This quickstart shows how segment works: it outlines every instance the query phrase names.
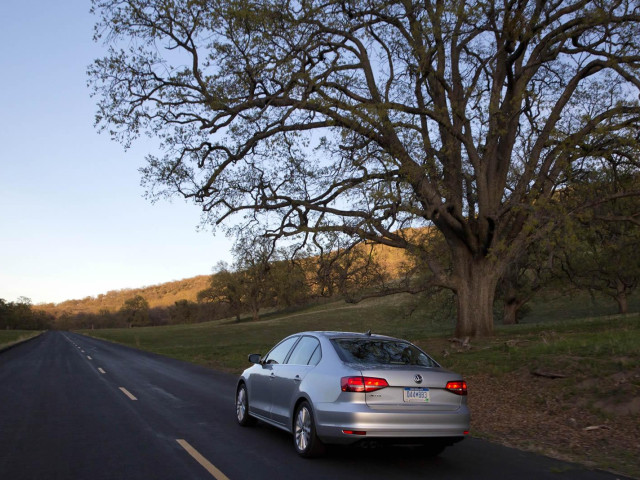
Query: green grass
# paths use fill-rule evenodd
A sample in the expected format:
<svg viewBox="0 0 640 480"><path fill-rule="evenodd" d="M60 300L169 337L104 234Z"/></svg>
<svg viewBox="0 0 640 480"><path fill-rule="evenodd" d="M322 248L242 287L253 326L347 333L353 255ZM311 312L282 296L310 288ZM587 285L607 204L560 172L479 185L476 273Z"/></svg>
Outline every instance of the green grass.
<svg viewBox="0 0 640 480"><path fill-rule="evenodd" d="M612 316L570 320L562 322L539 324L528 324L497 328L496 336L486 339L478 339L472 343L472 349L464 355L453 356L452 366L469 373L505 373L525 367L532 371L537 370L565 371L568 375L578 370L589 371L594 374L608 374L622 367L633 368L640 366L640 315L634 314L625 316Z"/></svg>
<svg viewBox="0 0 640 480"><path fill-rule="evenodd" d="M98 337L180 359L237 373L247 366L247 353L265 353L279 340L289 334L304 330L330 330L335 329L359 331L371 330L382 333L393 333L395 326L403 320L403 308L381 298L353 306L342 302L333 304L313 307L297 313L292 313L281 316L271 316L258 322L225 320L192 325L186 325L129 329L113 329L84 332Z"/></svg>
<svg viewBox="0 0 640 480"><path fill-rule="evenodd" d="M38 335L42 332L36 331L12 330L0 330L0 350L11 345Z"/></svg>
<svg viewBox="0 0 640 480"><path fill-rule="evenodd" d="M415 300L409 296L396 296L387 298L371 299L354 305L340 302L314 306L298 312L281 315L271 315L256 322L244 320L240 322L228 319L199 324L127 329L111 329L87 331L83 333L187 361L238 373L247 366L247 353L265 353L279 340L292 333L305 330L332 330L365 331L370 329L377 333L390 334L408 338L414 338L435 332L443 332L451 329L451 321L424 320L431 317L411 303Z"/></svg>
<svg viewBox="0 0 640 480"><path fill-rule="evenodd" d="M408 295L369 299L357 304L338 302L311 307L296 313L269 316L256 322L244 320L240 322L228 319L198 324L127 329L108 329L83 332L97 337L176 358L237 373L247 366L247 353L266 353L275 342L292 333L307 330L371 331L409 339L421 345L440 362L449 367L469 374L479 372L505 373L524 366L534 369L557 369L559 362L569 368L589 366L592 370L613 371L620 361L628 362L627 368L637 366L640 335L638 315L613 316L563 320L553 319L547 314L543 323L525 323L513 326L498 326L494 337L473 341L471 349L463 355L446 355L456 352L455 345L447 341L453 328L453 321L444 315L437 302L420 304L417 298ZM571 302L583 303L570 298L562 310L572 309Z"/></svg>
<svg viewBox="0 0 640 480"><path fill-rule="evenodd" d="M535 297L528 306L529 310L522 323L540 323L555 322L559 320L565 320L612 315L617 314L617 305L611 298L598 295L592 296L583 292L576 292L570 295L562 295L553 291L544 291ZM629 312L640 312L640 292L637 292L629 297Z"/></svg>

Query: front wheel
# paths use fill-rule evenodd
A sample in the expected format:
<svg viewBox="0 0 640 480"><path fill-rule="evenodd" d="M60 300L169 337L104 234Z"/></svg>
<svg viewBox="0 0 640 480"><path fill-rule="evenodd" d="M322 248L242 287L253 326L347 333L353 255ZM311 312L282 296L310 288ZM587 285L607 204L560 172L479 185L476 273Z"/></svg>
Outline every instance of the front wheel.
<svg viewBox="0 0 640 480"><path fill-rule="evenodd" d="M236 418L239 425L243 426L249 426L255 424L255 419L249 415L249 406L247 389L244 383L238 387L236 397Z"/></svg>
<svg viewBox="0 0 640 480"><path fill-rule="evenodd" d="M298 407L294 419L294 445L297 453L303 457L309 458L321 455L324 451L324 446L317 436L312 410L308 402L304 401Z"/></svg>

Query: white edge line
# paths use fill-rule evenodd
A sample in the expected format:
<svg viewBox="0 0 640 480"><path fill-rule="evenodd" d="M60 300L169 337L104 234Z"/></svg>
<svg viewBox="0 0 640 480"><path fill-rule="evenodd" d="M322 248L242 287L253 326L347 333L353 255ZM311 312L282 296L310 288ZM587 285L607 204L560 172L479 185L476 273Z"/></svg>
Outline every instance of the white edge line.
<svg viewBox="0 0 640 480"><path fill-rule="evenodd" d="M130 393L127 389L123 387L119 387L120 390L128 397L133 401L136 401L137 399L134 395Z"/></svg>
<svg viewBox="0 0 640 480"><path fill-rule="evenodd" d="M185 440L181 439L176 439L177 443L184 449L202 466L215 478L218 480L229 480L229 478L212 464L194 448Z"/></svg>

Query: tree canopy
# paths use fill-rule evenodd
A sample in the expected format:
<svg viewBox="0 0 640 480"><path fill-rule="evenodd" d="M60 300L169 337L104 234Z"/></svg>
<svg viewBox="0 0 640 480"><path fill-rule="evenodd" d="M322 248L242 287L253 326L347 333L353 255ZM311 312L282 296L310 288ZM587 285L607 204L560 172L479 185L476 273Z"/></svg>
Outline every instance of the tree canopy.
<svg viewBox="0 0 640 480"><path fill-rule="evenodd" d="M120 310L120 312L126 320L130 327L133 326L146 326L149 322L149 305L146 299L142 295L137 295L126 300Z"/></svg>
<svg viewBox="0 0 640 480"><path fill-rule="evenodd" d="M32 307L31 299L21 296L14 302L8 302L0 297L0 329L38 330L48 329L52 326L54 319L53 315L42 311L37 310Z"/></svg>
<svg viewBox="0 0 640 480"><path fill-rule="evenodd" d="M613 151L631 163L634 159L640 120L640 3L636 0L293 0L94 0L97 39L109 44L109 52L90 67L89 76L98 100L97 124L127 146L144 133L158 139L161 154L149 156L141 175L151 197L180 194L201 206L209 223L217 225L259 224L266 236L320 245L324 234L338 234L418 252L429 248L402 233L410 226L434 225L442 234L449 249L446 263L427 255L432 284L455 291L458 304L458 335L489 335L493 328L492 308L497 283L509 264L567 215L561 195L568 182L593 169Z"/></svg>
<svg viewBox="0 0 640 480"><path fill-rule="evenodd" d="M557 253L556 269L567 277L574 286L603 294L615 299L618 305L618 313L628 314L628 298L636 289L640 280L640 257L637 252L640 241L640 196L613 195L619 191L632 190L640 185L640 177L636 173L630 174L624 167L621 172L614 164L614 168L598 172L572 189L573 201L580 203L585 201L591 203L594 207L571 218L562 229L563 235L557 240L561 247ZM612 196L616 197L609 201L601 201Z"/></svg>

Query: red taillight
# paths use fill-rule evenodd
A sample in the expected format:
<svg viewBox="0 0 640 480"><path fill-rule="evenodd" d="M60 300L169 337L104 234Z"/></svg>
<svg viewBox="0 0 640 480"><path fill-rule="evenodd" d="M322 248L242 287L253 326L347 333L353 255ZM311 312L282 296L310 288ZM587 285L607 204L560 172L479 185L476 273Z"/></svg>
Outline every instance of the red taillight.
<svg viewBox="0 0 640 480"><path fill-rule="evenodd" d="M364 392L364 381L363 377L343 377L341 380L341 390L344 392Z"/></svg>
<svg viewBox="0 0 640 480"><path fill-rule="evenodd" d="M467 385L465 381L451 381L447 383L445 388L446 390L458 395L467 395Z"/></svg>
<svg viewBox="0 0 640 480"><path fill-rule="evenodd" d="M388 382L384 379L380 378L366 377L343 377L341 380L341 390L344 392L371 392L382 389L389 386Z"/></svg>
<svg viewBox="0 0 640 480"><path fill-rule="evenodd" d="M385 379L379 378L364 377L365 391L369 392L377 390L382 389L389 386L388 382Z"/></svg>

